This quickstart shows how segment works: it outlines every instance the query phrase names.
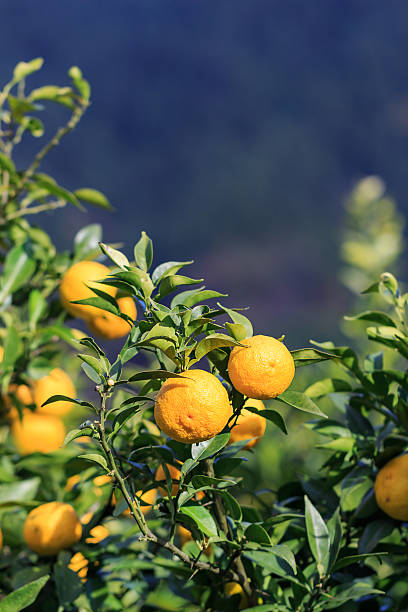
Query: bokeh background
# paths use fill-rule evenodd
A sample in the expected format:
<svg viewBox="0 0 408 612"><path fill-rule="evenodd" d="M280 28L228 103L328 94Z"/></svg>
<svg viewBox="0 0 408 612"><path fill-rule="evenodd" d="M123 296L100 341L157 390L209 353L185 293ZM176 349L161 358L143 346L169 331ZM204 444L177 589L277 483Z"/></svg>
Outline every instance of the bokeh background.
<svg viewBox="0 0 408 612"><path fill-rule="evenodd" d="M155 242L156 263L168 259L195 259L190 275L205 278L208 287L229 292L228 306L249 306L256 332L279 336L284 332L290 348L305 346L309 339L341 338L340 317L355 306L355 296L340 282L340 248L345 220L344 201L356 181L370 173L383 177L402 214L407 213L408 173L408 3L404 0L319 0L309 3L299 0L115 0L72 0L68 2L20 0L2 0L0 10L0 79L5 82L17 61L44 56L45 68L31 79L32 86L48 83L66 84L65 74L71 65L79 65L92 86L92 105L74 134L48 157L42 168L70 189L89 185L105 192L117 210L113 214L90 208L85 214L71 208L44 215L40 221L62 248L70 248L75 233L84 223L99 222L103 224L105 242L123 243L128 253L144 228ZM22 165L41 144L28 138L17 159ZM55 107L48 134L58 125L64 111ZM266 477L273 468L263 463L259 469ZM263 441L264 457L275 438ZM276 444L283 444L280 432Z"/></svg>

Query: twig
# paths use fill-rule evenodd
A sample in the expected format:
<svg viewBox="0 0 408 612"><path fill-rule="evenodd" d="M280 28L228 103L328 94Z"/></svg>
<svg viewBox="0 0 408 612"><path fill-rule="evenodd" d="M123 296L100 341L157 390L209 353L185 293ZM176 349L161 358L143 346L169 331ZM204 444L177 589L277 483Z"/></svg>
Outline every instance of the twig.
<svg viewBox="0 0 408 612"><path fill-rule="evenodd" d="M6 220L11 220L19 217L38 213L49 210L52 210L64 207L68 202L61 200L56 200L56 201L41 205L36 206L31 208L20 209L16 211L9 214L6 218Z"/></svg>

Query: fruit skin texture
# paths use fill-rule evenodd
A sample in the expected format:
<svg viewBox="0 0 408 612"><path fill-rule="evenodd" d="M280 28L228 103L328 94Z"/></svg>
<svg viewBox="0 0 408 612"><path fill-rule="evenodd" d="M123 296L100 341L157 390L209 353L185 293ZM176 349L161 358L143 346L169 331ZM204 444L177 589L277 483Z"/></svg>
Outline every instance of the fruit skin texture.
<svg viewBox="0 0 408 612"><path fill-rule="evenodd" d="M23 536L25 541L29 548L40 555L47 556L56 554L61 550L68 548L80 540L82 533L82 527L78 517L74 509L71 505L60 502L49 502L41 505L31 511L28 515L23 528Z"/></svg>
<svg viewBox="0 0 408 612"><path fill-rule="evenodd" d="M247 443L244 448L247 449L251 448L257 444L265 433L266 425L266 420L262 416L255 414L244 408L241 412L236 425L231 429L229 444L252 438L255 438ZM262 411L265 407L261 400L250 399L245 402L244 406L250 406Z"/></svg>
<svg viewBox="0 0 408 612"><path fill-rule="evenodd" d="M279 395L288 388L292 381L295 373L295 367L292 355L282 342L270 336L258 335L241 341L246 346L235 346L230 355L228 365L228 371L232 384L240 393L254 399L271 399Z"/></svg>
<svg viewBox="0 0 408 612"><path fill-rule="evenodd" d="M64 396L75 398L76 394L76 390L72 381L66 372L59 368L54 368L48 375L35 382L34 389L34 397L37 409L37 413L63 417L72 410L73 404L67 401L58 401L43 407L42 404L50 397L54 395L66 395Z"/></svg>
<svg viewBox="0 0 408 612"><path fill-rule="evenodd" d="M394 519L404 521L408 521L408 454L404 454L390 460L378 473L376 479L374 487L375 495L377 503L381 510Z"/></svg>
<svg viewBox="0 0 408 612"><path fill-rule="evenodd" d="M82 261L75 264L69 268L63 277L59 289L61 302L64 309L74 316L85 319L100 315L101 309L92 306L76 304L70 302L97 297L87 286L94 287L102 290L113 297L116 295L117 288L95 282L105 279L110 273L109 269L104 265L97 262L89 261Z"/></svg>
<svg viewBox="0 0 408 612"><path fill-rule="evenodd" d="M18 419L14 419L11 426L11 433L15 443L20 453L24 455L36 452L44 452L42 453L52 452L60 448L64 440L66 431L64 425L61 420L56 417L44 414L37 414L28 411L24 413L23 420Z"/></svg>
<svg viewBox="0 0 408 612"><path fill-rule="evenodd" d="M99 309L100 314L86 321L91 332L97 336L107 339L117 339L125 336L130 332L131 327L125 320L114 314L107 311L103 311ZM116 299L121 312L129 316L133 321L136 320L137 314L136 306L132 297L124 297Z"/></svg>
<svg viewBox="0 0 408 612"><path fill-rule="evenodd" d="M203 370L195 369L180 373L183 378L172 378L165 381L156 397L154 412L156 423L163 432L177 441L190 444L210 439L222 430L232 414L232 408L230 404L227 391L215 376Z"/></svg>
<svg viewBox="0 0 408 612"><path fill-rule="evenodd" d="M88 561L81 552L77 552L72 556L68 565L69 569L75 572L81 578L82 582L86 581L88 570Z"/></svg>

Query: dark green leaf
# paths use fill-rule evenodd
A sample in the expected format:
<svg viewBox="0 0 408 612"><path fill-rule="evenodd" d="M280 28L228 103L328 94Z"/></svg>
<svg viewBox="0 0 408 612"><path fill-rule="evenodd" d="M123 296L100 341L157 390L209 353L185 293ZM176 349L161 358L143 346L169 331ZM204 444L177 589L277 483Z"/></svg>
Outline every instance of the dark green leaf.
<svg viewBox="0 0 408 612"><path fill-rule="evenodd" d="M220 433L211 439L191 446L191 453L194 460L198 462L208 458L214 455L227 445L230 437L230 433Z"/></svg>
<svg viewBox="0 0 408 612"><path fill-rule="evenodd" d="M217 528L214 520L212 516L208 510L202 506L195 505L187 506L187 505L180 508L180 513L185 515L191 518L203 534L209 536L217 536L218 534Z"/></svg>
<svg viewBox="0 0 408 612"><path fill-rule="evenodd" d="M81 364L81 368L88 377L89 379L98 384L100 384L104 382L103 378L94 370L94 368L87 363L85 363L85 362Z"/></svg>
<svg viewBox="0 0 408 612"><path fill-rule="evenodd" d="M328 360L337 358L337 356L328 352L326 352L316 349L307 348L303 349L298 349L291 351L292 356L294 360L296 368L303 366L309 365Z"/></svg>
<svg viewBox="0 0 408 612"><path fill-rule="evenodd" d="M385 313L378 311L366 311L353 316L344 316L345 320L349 321L353 321L358 320L367 321L387 326L396 327L396 323L394 321L390 316Z"/></svg>
<svg viewBox="0 0 408 612"><path fill-rule="evenodd" d="M317 564L318 574L323 578L326 574L328 569L330 558L329 550L330 546L330 540L327 527L320 514L310 501L306 495L305 498L305 520L309 545L313 556Z"/></svg>
<svg viewBox="0 0 408 612"><path fill-rule="evenodd" d="M47 574L21 587L8 595L0 601L0 612L19 612L33 603L34 603L38 595L51 576Z"/></svg>
<svg viewBox="0 0 408 612"><path fill-rule="evenodd" d="M374 553L360 554L343 557L339 559L336 563L333 568L333 572L337 571L352 564L357 563L368 558L385 556L389 554L385 552L381 552L379 553Z"/></svg>
<svg viewBox="0 0 408 612"><path fill-rule="evenodd" d="M59 603L64 609L70 606L80 595L83 589L81 580L77 573L73 571L61 563L56 563L54 567L54 572L53 576L56 586Z"/></svg>
<svg viewBox="0 0 408 612"><path fill-rule="evenodd" d="M329 533L330 543L330 555L328 569L331 570L337 559L340 549L341 545L342 533L342 529L340 515L340 509L337 507L335 511L329 521L327 521L327 528Z"/></svg>
<svg viewBox="0 0 408 612"><path fill-rule="evenodd" d="M224 489L214 489L214 494L221 496L223 498L223 502L226 513L230 516L236 521L242 521L242 511L239 503L229 492Z"/></svg>
<svg viewBox="0 0 408 612"><path fill-rule="evenodd" d="M29 254L24 244L11 249L7 255L2 273L0 293L0 304L3 303L6 297L27 283L33 274L36 267L35 261Z"/></svg>
<svg viewBox="0 0 408 612"><path fill-rule="evenodd" d="M249 525L245 531L245 536L248 541L254 542L258 543L262 545L270 545L271 543L269 536L265 529L260 525L254 523L254 524Z"/></svg>
<svg viewBox="0 0 408 612"><path fill-rule="evenodd" d="M170 378L187 378L179 374L170 372L163 370L155 370L153 371L147 371L139 372L131 376L128 380L128 382L133 382L140 381L157 379L164 380Z"/></svg>
<svg viewBox="0 0 408 612"><path fill-rule="evenodd" d="M381 519L372 521L367 524L359 541L358 546L358 552L361 554L367 554L372 552L380 541L391 534L395 527L395 523L391 520L387 519Z"/></svg>
<svg viewBox="0 0 408 612"><path fill-rule="evenodd" d="M87 454L79 455L79 458L85 459L85 460L96 463L100 465L107 471L108 471L108 469L105 457L99 454L94 453L92 454Z"/></svg>
<svg viewBox="0 0 408 612"><path fill-rule="evenodd" d="M267 552L263 551L244 551L244 556L260 566L264 575L270 574L270 573L285 577L294 576L296 569L296 562L293 553L287 545L282 544L269 548Z"/></svg>
<svg viewBox="0 0 408 612"><path fill-rule="evenodd" d="M245 404L245 409L266 419L273 422L283 433L287 435L288 433L285 421L281 414L275 410L267 409L260 411L254 407L250 407L250 401L249 399L246 406Z"/></svg>
<svg viewBox="0 0 408 612"><path fill-rule="evenodd" d="M120 315L120 311L118 307L113 305L110 300L99 297L93 297L85 299L70 302L74 304L79 304L92 306L99 309L104 310L116 315Z"/></svg>

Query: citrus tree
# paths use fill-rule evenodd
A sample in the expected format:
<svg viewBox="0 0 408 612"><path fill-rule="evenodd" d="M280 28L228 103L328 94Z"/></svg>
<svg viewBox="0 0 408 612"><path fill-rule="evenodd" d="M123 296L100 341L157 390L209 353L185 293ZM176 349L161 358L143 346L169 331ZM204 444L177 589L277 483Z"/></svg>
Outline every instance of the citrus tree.
<svg viewBox="0 0 408 612"><path fill-rule="evenodd" d="M289 351L282 338L256 333L244 310L225 305L225 294L205 288L202 280L183 275L191 261L156 263L151 239L143 231L130 257L103 241L99 225L85 226L75 237L72 252L59 253L44 230L27 223L29 215L66 205L82 206L83 201L110 209L109 201L99 192L88 188L70 192L37 170L43 158L79 120L89 103L90 88L77 67L70 70L71 87L47 86L25 93L25 77L42 66L41 60L17 64L12 80L1 90L1 271L0 286L2 412L0 474L0 524L2 531L0 610L218 610L255 609L261 612L291 610L364 609L367 598L371 606L405 605L408 591L405 584L408 507L406 381L404 365L408 349L405 321L406 296L400 294L395 278L386 273L370 290L388 300L390 312L365 312L355 318L369 322L368 338L391 348L402 360L400 368L386 369L379 352L359 359L352 349L325 343ZM240 468L265 432L266 422L291 436L278 407L284 405L315 417L307 426L317 433L324 461L318 478L306 475L281 487L273 496L249 490ZM40 151L26 170L18 170L13 163L13 149L27 131L39 137L43 130L37 117L42 99L64 105L72 112L68 121ZM337 365L338 377L322 378L300 393L292 387L296 368L327 361ZM123 339L115 359L109 358L106 341Z"/></svg>

